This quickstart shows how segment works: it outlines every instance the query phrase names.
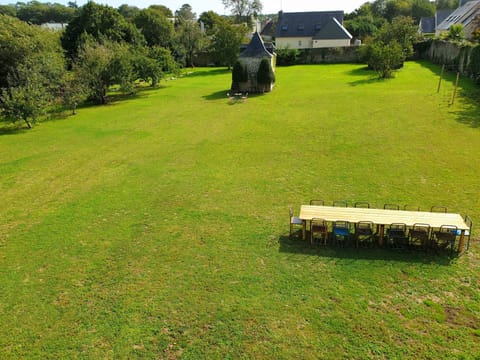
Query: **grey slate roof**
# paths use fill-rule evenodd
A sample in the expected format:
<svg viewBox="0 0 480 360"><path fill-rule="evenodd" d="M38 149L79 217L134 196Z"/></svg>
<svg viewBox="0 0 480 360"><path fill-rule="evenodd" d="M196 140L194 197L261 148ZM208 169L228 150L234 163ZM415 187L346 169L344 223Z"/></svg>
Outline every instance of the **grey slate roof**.
<svg viewBox="0 0 480 360"><path fill-rule="evenodd" d="M437 10L436 15L435 13L436 21L436 27L446 19L454 10L452 9L439 9L441 10Z"/></svg>
<svg viewBox="0 0 480 360"><path fill-rule="evenodd" d="M336 33L330 23L332 18L335 18L340 26L343 22L344 15L343 11L302 12L285 13L280 10L278 17L278 21L275 36L277 37L313 37L323 29L328 23L329 27L325 34L330 33L328 32ZM348 38L346 34L343 35L346 36L340 38ZM321 39L326 39L325 37L321 37ZM335 37L334 39L339 39L339 37ZM337 33L336 36L340 36Z"/></svg>
<svg viewBox="0 0 480 360"><path fill-rule="evenodd" d="M421 33L426 34L430 34L435 33L436 26L435 25L435 17L422 17L420 20L420 25L419 23L420 31Z"/></svg>
<svg viewBox="0 0 480 360"><path fill-rule="evenodd" d="M248 57L259 58L267 57L269 58L273 57L272 53L268 52L266 48L263 41L258 32L255 32L249 44L244 51L243 50L239 57L242 58Z"/></svg>
<svg viewBox="0 0 480 360"><path fill-rule="evenodd" d="M333 40L348 39L352 39L352 35L341 25L335 17L332 17L313 37L314 40Z"/></svg>
<svg viewBox="0 0 480 360"><path fill-rule="evenodd" d="M437 30L442 31L447 31L451 25L456 24L462 24L465 28L480 12L480 0L472 0L467 2L462 6L458 8L454 11L442 22L438 25Z"/></svg>

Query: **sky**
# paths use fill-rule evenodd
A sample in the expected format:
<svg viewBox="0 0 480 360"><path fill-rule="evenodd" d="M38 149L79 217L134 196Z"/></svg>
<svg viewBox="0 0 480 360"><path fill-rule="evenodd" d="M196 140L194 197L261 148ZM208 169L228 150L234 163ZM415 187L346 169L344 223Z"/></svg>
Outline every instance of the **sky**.
<svg viewBox="0 0 480 360"><path fill-rule="evenodd" d="M368 0L261 0L263 7L262 14L274 14L281 10L288 12L317 11L342 10L346 13L350 13ZM221 0L93 0L97 3L111 6L117 8L123 4L127 4L141 8L145 8L153 4L165 5L173 11L177 10L184 4L189 4L198 17L204 11L212 10L219 14L230 14L225 9ZM44 2L58 3L66 5L69 0L38 0ZM0 4L15 4L18 0L0 0ZM77 0L77 4L80 6L87 2L86 0Z"/></svg>

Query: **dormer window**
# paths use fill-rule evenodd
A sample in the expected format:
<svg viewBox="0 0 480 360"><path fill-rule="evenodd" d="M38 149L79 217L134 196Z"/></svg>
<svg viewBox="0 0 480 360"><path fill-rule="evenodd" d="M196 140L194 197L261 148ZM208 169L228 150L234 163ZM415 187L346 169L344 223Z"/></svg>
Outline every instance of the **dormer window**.
<svg viewBox="0 0 480 360"><path fill-rule="evenodd" d="M287 31L288 29L288 25L282 25L281 28L282 31Z"/></svg>
<svg viewBox="0 0 480 360"><path fill-rule="evenodd" d="M298 30L301 31L305 30L304 29L304 25L303 24L299 24L298 26Z"/></svg>
<svg viewBox="0 0 480 360"><path fill-rule="evenodd" d="M315 31L319 31L321 29L321 25L322 24L318 23L316 24L315 25Z"/></svg>

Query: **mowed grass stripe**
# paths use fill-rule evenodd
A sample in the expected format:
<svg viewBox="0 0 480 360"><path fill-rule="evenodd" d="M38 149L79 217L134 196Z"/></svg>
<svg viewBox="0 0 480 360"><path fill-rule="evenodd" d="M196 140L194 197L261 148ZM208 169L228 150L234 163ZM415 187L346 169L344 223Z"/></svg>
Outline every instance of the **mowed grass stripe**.
<svg viewBox="0 0 480 360"><path fill-rule="evenodd" d="M0 136L0 184L3 197L0 230L0 279L3 285L0 306L0 322L5 326L0 345L6 358L30 357L147 358L442 358L478 356L479 290L478 243L466 255L452 262L446 257L420 253L398 253L380 250L318 249L288 238L287 207L292 204L296 210L312 198L366 200L383 207L383 203L414 204L426 209L435 204L447 205L450 210L470 214L478 224L478 153L480 142L473 113L475 89L465 80L454 106L449 106L454 77L450 74L437 95L438 68L425 63L407 63L394 80L378 81L367 70L355 65L299 66L277 69L277 86L270 95L250 95L245 103L230 104L227 97L231 74L223 69L198 69L184 77L164 82L159 89L140 92L136 98L113 102L107 106L81 109L77 116L42 123L33 130Z"/></svg>

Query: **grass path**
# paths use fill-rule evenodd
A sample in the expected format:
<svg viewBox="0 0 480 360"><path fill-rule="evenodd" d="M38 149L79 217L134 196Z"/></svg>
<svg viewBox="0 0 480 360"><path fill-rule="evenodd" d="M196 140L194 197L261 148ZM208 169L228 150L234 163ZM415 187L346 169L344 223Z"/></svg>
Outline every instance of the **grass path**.
<svg viewBox="0 0 480 360"><path fill-rule="evenodd" d="M137 98L113 103L107 106L81 109L77 116L43 123L32 130L0 134L0 219L0 313L2 358L21 358L321 358L475 358L480 356L479 244L474 242L469 253L456 260L421 254L311 248L297 240L288 240L288 205L297 208L311 199L368 201L381 207L385 203L414 204L426 210L432 205L446 205L450 211L471 214L478 234L480 219L479 187L480 149L478 91L466 80L453 107L448 105L453 89L453 77L448 78L437 95L438 68L425 63L407 63L394 80L377 81L359 65L302 66L278 68L276 89L269 95L252 96L244 103L229 104L226 94L231 81L229 73L220 69L199 69L185 77L164 83L160 89L142 92Z"/></svg>

